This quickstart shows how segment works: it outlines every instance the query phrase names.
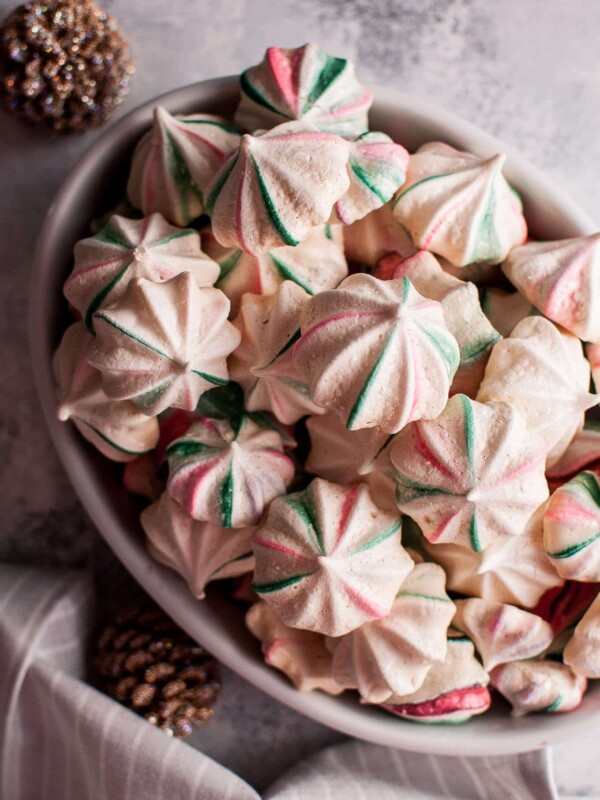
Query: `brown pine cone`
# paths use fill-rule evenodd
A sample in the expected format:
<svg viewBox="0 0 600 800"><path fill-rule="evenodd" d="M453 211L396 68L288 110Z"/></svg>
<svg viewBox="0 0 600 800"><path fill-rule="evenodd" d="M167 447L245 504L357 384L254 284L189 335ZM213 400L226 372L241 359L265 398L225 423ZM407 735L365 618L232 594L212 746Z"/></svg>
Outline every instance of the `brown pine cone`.
<svg viewBox="0 0 600 800"><path fill-rule="evenodd" d="M163 612L157 608L146 610L135 608L120 613L103 631L98 639L95 665L98 675L99 688L170 735L183 738L191 732L192 724L204 725L213 715L212 707L221 689L219 664L207 651L191 639Z"/></svg>

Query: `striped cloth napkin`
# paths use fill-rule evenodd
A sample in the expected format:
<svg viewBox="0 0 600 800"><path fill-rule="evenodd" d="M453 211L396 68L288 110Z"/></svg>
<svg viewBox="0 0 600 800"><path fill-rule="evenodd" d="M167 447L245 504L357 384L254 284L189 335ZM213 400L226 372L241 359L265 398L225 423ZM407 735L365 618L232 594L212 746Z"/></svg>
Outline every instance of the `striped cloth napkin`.
<svg viewBox="0 0 600 800"><path fill-rule="evenodd" d="M89 576L67 572L55 572L0 564L0 799L5 800L245 800L260 800L261 795L240 777L186 743L169 738L142 719L83 682L85 646L94 616L93 584ZM467 800L557 800L547 751L505 757L471 758L433 757L351 741L322 750L284 773L263 795L264 800L353 800L423 800L437 797Z"/></svg>

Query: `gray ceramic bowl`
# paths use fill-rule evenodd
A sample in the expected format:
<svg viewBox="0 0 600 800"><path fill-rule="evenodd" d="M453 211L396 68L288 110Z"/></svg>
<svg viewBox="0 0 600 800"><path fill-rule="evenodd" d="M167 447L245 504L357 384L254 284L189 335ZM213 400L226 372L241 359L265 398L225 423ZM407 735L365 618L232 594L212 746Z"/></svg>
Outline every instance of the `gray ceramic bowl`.
<svg viewBox="0 0 600 800"><path fill-rule="evenodd" d="M172 112L231 112L238 96L237 78L229 77L200 83L167 94L133 111L109 129L88 152L65 181L49 211L38 244L31 288L30 315L30 342L37 387L50 432L63 463L80 498L100 532L134 577L183 628L235 671L279 701L328 726L369 741L400 748L437 754L486 755L528 751L575 736L591 726L600 724L600 684L590 689L579 709L567 715L538 715L515 720L503 707L460 726L419 726L393 717L378 709L360 706L355 696L330 697L319 692L304 694L294 689L283 676L263 663L258 644L245 629L241 608L222 593L217 583L210 586L206 601L196 601L178 575L152 561L145 549L135 501L122 489L116 468L85 442L71 425L56 420L51 358L69 319L60 287L71 268L73 244L84 235L90 219L111 208L122 195L128 171L128 160L135 142L151 123L153 106L158 102ZM375 101L371 116L371 128L384 131L412 150L427 140L438 139L485 156L500 152L508 154L507 177L521 193L532 234L541 238L561 238L594 232L594 223L532 166L498 141L469 124L428 104L393 91L374 88Z"/></svg>

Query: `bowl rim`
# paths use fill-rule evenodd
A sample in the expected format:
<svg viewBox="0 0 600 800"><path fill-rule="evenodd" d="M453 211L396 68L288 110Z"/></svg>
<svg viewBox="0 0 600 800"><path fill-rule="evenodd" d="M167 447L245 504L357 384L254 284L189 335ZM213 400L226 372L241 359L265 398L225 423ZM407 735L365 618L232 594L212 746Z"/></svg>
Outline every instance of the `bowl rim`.
<svg viewBox="0 0 600 800"><path fill-rule="evenodd" d="M68 225L68 211L77 209L79 192L85 192L86 181L98 168L98 164L106 165L116 145L134 128L149 125L153 108L158 102L173 111L213 97L238 94L238 76L229 76L194 83L156 97L126 114L102 134L77 163L62 184L47 213L36 247L31 278L28 327L30 350L36 388L49 432L63 465L87 513L113 551L144 589L192 636L214 653L222 662L280 702L329 727L376 744L439 755L498 755L530 751L580 735L600 720L600 684L575 712L563 716L541 715L516 719L507 715L478 717L461 727L415 725L375 709L359 705L355 697L332 697L319 692L300 693L282 676L230 637L224 639L212 622L213 608L194 599L184 581L175 573L151 559L139 537L135 537L115 505L117 501L96 480L87 443L71 427L57 421L54 412L56 399L52 372L50 331L55 322L48 293L65 252L64 230ZM370 86L375 98L373 116L409 115L427 128L433 124L445 133L443 138L483 155L505 152L508 157L507 177L524 193L527 206L529 187L540 197L546 196L552 209L577 236L597 231L593 220L543 174L510 147L466 121L426 101L388 88Z"/></svg>

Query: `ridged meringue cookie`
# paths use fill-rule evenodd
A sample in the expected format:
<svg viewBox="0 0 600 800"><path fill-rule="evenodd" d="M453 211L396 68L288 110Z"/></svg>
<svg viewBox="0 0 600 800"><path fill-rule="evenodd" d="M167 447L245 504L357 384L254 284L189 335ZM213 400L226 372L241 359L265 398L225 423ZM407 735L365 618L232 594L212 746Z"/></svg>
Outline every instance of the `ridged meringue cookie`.
<svg viewBox="0 0 600 800"><path fill-rule="evenodd" d="M303 309L310 297L301 287L290 281L284 281L275 293L267 296L248 294L243 296L239 315L232 322L241 333L241 343L229 359L229 369L232 379L238 382L244 389L246 408L251 411L268 410L282 423L291 424L308 414L320 414L324 411L312 401L307 383L295 365L292 356L292 347L300 336L300 317Z"/></svg>
<svg viewBox="0 0 600 800"><path fill-rule="evenodd" d="M579 622L571 638L564 649L563 660L576 674L595 679L600 678L600 593Z"/></svg>
<svg viewBox="0 0 600 800"><path fill-rule="evenodd" d="M250 543L255 528L241 528L234 530L225 530L214 523L194 521L168 493L164 492L158 501L142 511L141 523L147 538L148 549L153 558L177 572L186 580L193 595L200 600L205 596L205 587L211 581L234 577L251 571L254 563Z"/></svg>
<svg viewBox="0 0 600 800"><path fill-rule="evenodd" d="M283 441L274 429L260 426L247 416L232 421L206 418L202 418L193 423L184 436L172 442L167 449L169 467L168 492L194 519L210 521L226 528L238 528L258 523L265 509L274 498L284 494L294 475L294 463L283 451Z"/></svg>
<svg viewBox="0 0 600 800"><path fill-rule="evenodd" d="M261 128L270 128L288 120L303 119L314 123L319 129L332 131L345 136L357 136L368 129L368 111L372 102L372 94L362 87L355 77L353 64L347 60L328 55L317 46L310 43L296 49L268 48L261 63L244 71L240 77L241 99L235 117L236 125L251 131Z"/></svg>
<svg viewBox="0 0 600 800"><path fill-rule="evenodd" d="M569 479L576 476L580 471L589 466L592 471L596 471L594 462L600 462L600 423L595 420L587 420L583 429L577 433L560 459L549 468L546 473L549 483L555 482L560 485Z"/></svg>
<svg viewBox="0 0 600 800"><path fill-rule="evenodd" d="M410 425L396 436L390 456L395 469L397 486L396 499L399 509L417 522L431 543L453 543L480 552L493 543L507 536L520 536L535 510L548 498L548 488L544 473L546 450L541 440L530 434L521 415L508 403L481 404L463 395L454 395L436 420L421 420Z"/></svg>
<svg viewBox="0 0 600 800"><path fill-rule="evenodd" d="M327 645L333 654L332 673L335 680L344 688L356 688L364 701L371 703L385 703L393 696L412 693L422 685L433 664L443 662L446 656L448 626L456 608L446 593L444 571L433 563L417 563L401 585L390 611L385 617L362 625L344 636L327 640Z"/></svg>
<svg viewBox="0 0 600 800"><path fill-rule="evenodd" d="M574 673L569 667L559 662L547 660L526 660L498 666L490 673L491 683L513 706L512 716L521 716L533 712L560 713L572 710L580 704L587 685L587 679Z"/></svg>
<svg viewBox="0 0 600 800"><path fill-rule="evenodd" d="M508 292L491 286L484 291L481 303L484 312L492 324L503 337L509 337L517 324L526 317L538 315L537 309L519 292Z"/></svg>
<svg viewBox="0 0 600 800"><path fill-rule="evenodd" d="M502 266L503 271L515 287L537 308L546 316L583 340L600 344L600 233L589 236L550 242L531 242L513 249Z"/></svg>
<svg viewBox="0 0 600 800"><path fill-rule="evenodd" d="M458 366L459 356L458 345L446 326L440 304L423 298L407 279L382 281L366 274L355 274L344 280L337 289L320 293L306 304L302 317L302 336L294 347L294 360L300 372L306 376L314 403L340 414L349 430L377 426L390 433L397 432L412 420L438 416L446 402L450 384Z"/></svg>
<svg viewBox="0 0 600 800"><path fill-rule="evenodd" d="M131 461L155 447L159 437L158 419L142 414L130 400L117 401L107 398L101 387L101 374L88 363L87 359L93 339L81 322L76 322L67 329L54 356L53 365L58 391L57 417L62 421L71 420L84 438L91 443L106 457L117 462Z"/></svg>
<svg viewBox="0 0 600 800"><path fill-rule="evenodd" d="M407 231L395 218L392 209L392 203L388 202L380 208L373 211L363 218L341 228L344 239L344 247L346 255L349 261L372 268L376 266L377 262L387 254L392 252L408 258L417 251Z"/></svg>
<svg viewBox="0 0 600 800"><path fill-rule="evenodd" d="M230 303L221 291L213 288L198 288L190 273L184 273L160 285L141 278L132 280L118 303L94 313L94 325L97 336L89 358L90 362L102 372L102 386L107 395L114 399L132 399L143 413L154 416L170 406L193 411L202 393L213 386L226 384L228 380L226 358L239 344L240 334L227 319Z"/></svg>
<svg viewBox="0 0 600 800"><path fill-rule="evenodd" d="M593 472L584 471L557 489L552 496L544 516L544 546L549 557L558 574L567 579L585 582L600 582L600 477Z"/></svg>
<svg viewBox="0 0 600 800"><path fill-rule="evenodd" d="M456 266L465 266L475 262L499 263L503 261L513 247L524 242L527 235L527 227L520 199L508 184L502 173L505 157L499 154L485 160L467 152L459 151L444 143L432 142L422 146L410 158L406 181L394 201L394 212L397 218L409 231L416 246L439 254Z"/></svg>
<svg viewBox="0 0 600 800"><path fill-rule="evenodd" d="M548 449L547 466L551 466L561 457L576 434L583 427L585 411L598 403L599 397L589 393L590 367L583 354L581 342L571 334L561 331L550 321L542 317L527 317L516 326L509 337L499 342L493 348L477 398L480 402L499 401L511 403L521 412L531 433L541 437Z"/></svg>
<svg viewBox="0 0 600 800"><path fill-rule="evenodd" d="M350 185L348 190L334 205L331 222L339 222L348 225L386 204L405 181L409 155L405 148L395 142L386 134L379 132L365 132L350 143L348 166Z"/></svg>
<svg viewBox="0 0 600 800"><path fill-rule="evenodd" d="M383 706L386 710L400 717L423 723L461 723L488 710L491 704L491 698L488 688L489 676L475 657L473 643L466 637L455 634L451 631L448 639L446 657L443 662L433 664L420 688L415 692L407 695L392 697Z"/></svg>
<svg viewBox="0 0 600 800"><path fill-rule="evenodd" d="M242 137L240 147L227 158L208 189L205 209L211 218L213 232L220 245L238 248L252 254L264 253L284 245L296 245L315 227L328 223L335 202L344 195L350 185L348 171L349 143L337 135L322 132L307 122L289 122L268 131Z"/></svg>
<svg viewBox="0 0 600 800"><path fill-rule="evenodd" d="M316 478L304 491L275 499L271 504L267 518L252 541L256 562L253 588L279 615L286 624L332 636L340 636L372 620L388 614L400 585L413 566L412 560L402 546L400 518L377 508L371 500L367 487L361 484L347 488Z"/></svg>
<svg viewBox="0 0 600 800"><path fill-rule="evenodd" d="M482 660L484 668L489 671L500 664L527 659L539 655L549 647L554 637L553 630L549 623L532 613L509 604L494 602L477 598L469 598L462 600L456 600L456 613L451 625L471 637Z"/></svg>
<svg viewBox="0 0 600 800"><path fill-rule="evenodd" d="M97 235L79 241L74 248L74 268L63 287L65 297L80 313L88 329L93 330L93 313L120 300L131 280L138 278L144 278L156 283L166 281L184 272L190 272L199 288L213 286L219 275L219 266L201 250L199 234L191 229L182 230L169 225L160 214L152 214L140 220L128 219L114 215Z"/></svg>
<svg viewBox="0 0 600 800"><path fill-rule="evenodd" d="M298 690L305 692L319 689L329 694L338 695L345 690L332 678L331 667L332 657L325 645L323 635L311 631L295 629L284 624L275 612L266 602L260 601L252 606L246 614L246 624L252 634L262 642L262 650L267 664L285 673Z"/></svg>
<svg viewBox="0 0 600 800"><path fill-rule="evenodd" d="M323 225L313 228L297 246L277 247L269 252L253 255L236 248L224 247L218 243L210 229L203 230L201 235L202 245L210 257L214 258L221 270L217 285L231 301L231 313L237 315L243 295L247 293L266 295L271 294L286 280L293 281L311 295L317 294L323 290L335 288L349 273L343 247L343 236L340 226Z"/></svg>
<svg viewBox="0 0 600 800"><path fill-rule="evenodd" d="M204 199L206 190L227 154L238 147L241 134L221 117L206 114L172 115L158 105L154 111L153 127L139 141L134 152L127 187L127 195L133 206L142 210L144 214L159 212L168 220L181 227L205 212Z"/></svg>

